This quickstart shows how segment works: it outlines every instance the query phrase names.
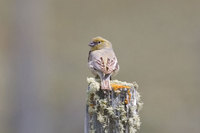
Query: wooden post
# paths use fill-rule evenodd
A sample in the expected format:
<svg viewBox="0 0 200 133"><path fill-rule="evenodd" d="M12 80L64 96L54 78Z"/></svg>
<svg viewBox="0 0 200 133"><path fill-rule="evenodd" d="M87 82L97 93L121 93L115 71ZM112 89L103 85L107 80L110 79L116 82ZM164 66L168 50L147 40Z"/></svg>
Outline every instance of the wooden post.
<svg viewBox="0 0 200 133"><path fill-rule="evenodd" d="M89 84L88 86L87 95L86 115L85 122L85 133L136 133L136 132L140 127L141 122L138 113L141 108L143 104L140 99L140 96L138 92L137 93L138 86L135 82L133 83L129 83L123 82L116 80L111 81L112 89L113 90L108 90L104 91L100 89L100 85L98 81L95 80L97 79L92 78L88 78L87 80Z"/></svg>

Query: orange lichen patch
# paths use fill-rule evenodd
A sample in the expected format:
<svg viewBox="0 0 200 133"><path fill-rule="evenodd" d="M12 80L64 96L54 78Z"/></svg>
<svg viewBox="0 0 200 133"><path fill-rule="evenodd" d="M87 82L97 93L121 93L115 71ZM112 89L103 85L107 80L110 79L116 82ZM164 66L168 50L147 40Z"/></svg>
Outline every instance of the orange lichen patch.
<svg viewBox="0 0 200 133"><path fill-rule="evenodd" d="M131 99L131 94L129 89L127 92L128 92L129 99L129 103Z"/></svg>
<svg viewBox="0 0 200 133"><path fill-rule="evenodd" d="M119 85L115 84L111 84L111 86L115 92L117 90L127 88L128 89L132 88L129 86Z"/></svg>
<svg viewBox="0 0 200 133"><path fill-rule="evenodd" d="M124 102L126 103L124 104L128 104L130 102L131 98L131 94L129 88L127 91L128 95L128 99L126 98Z"/></svg>
<svg viewBox="0 0 200 133"><path fill-rule="evenodd" d="M129 89L132 88L130 86L120 85L115 84L111 84L112 87L114 91L116 91L120 89L125 89L125 88L129 90L127 90L128 98L129 99L125 99L124 103L127 104L130 102L131 98L131 94Z"/></svg>
<svg viewBox="0 0 200 133"><path fill-rule="evenodd" d="M124 102L126 103L124 104L128 104L128 100L126 98Z"/></svg>
<svg viewBox="0 0 200 133"><path fill-rule="evenodd" d="M90 97L90 102L89 106L94 107L94 105L95 104L91 103L94 99L94 94L91 94Z"/></svg>
<svg viewBox="0 0 200 133"><path fill-rule="evenodd" d="M94 104L90 104L91 107L94 107Z"/></svg>

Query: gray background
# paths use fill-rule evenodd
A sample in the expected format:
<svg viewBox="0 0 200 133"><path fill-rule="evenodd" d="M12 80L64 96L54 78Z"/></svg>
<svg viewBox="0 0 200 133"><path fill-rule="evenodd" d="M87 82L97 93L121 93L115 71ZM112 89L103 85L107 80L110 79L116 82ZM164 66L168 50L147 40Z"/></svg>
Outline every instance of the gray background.
<svg viewBox="0 0 200 133"><path fill-rule="evenodd" d="M199 133L200 127L200 96L199 98L200 90L199 86L200 78L200 62L199 57L200 43L200 1L196 0L100 0L7 0L0 0L0 133L82 133L84 128L84 121L86 90L87 86L86 77L92 76L87 67L87 58L89 49L88 44L93 37L98 36L102 36L112 42L115 51L118 58L121 69L116 79L129 82L136 81L139 85L139 91L145 104L141 114L141 118L142 124L140 133Z"/></svg>

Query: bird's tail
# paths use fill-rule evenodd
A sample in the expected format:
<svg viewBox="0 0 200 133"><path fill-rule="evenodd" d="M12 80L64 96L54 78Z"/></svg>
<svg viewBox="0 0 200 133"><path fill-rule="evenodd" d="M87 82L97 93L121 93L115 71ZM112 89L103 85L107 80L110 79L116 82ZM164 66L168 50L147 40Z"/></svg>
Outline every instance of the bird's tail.
<svg viewBox="0 0 200 133"><path fill-rule="evenodd" d="M101 89L104 90L111 90L110 79L110 75L107 75L107 74L102 78L101 83Z"/></svg>

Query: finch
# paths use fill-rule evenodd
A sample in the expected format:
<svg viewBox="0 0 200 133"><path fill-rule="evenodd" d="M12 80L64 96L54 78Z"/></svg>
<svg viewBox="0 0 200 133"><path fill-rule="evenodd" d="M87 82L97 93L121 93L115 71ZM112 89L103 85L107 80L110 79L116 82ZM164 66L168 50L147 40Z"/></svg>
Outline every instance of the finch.
<svg viewBox="0 0 200 133"><path fill-rule="evenodd" d="M88 64L89 68L96 77L96 78L100 78L101 82L101 89L104 90L111 90L110 80L112 75L114 75L119 71L119 67L117 59L113 50L111 42L101 37L94 37L89 45L91 48L89 52L88 60Z"/></svg>

